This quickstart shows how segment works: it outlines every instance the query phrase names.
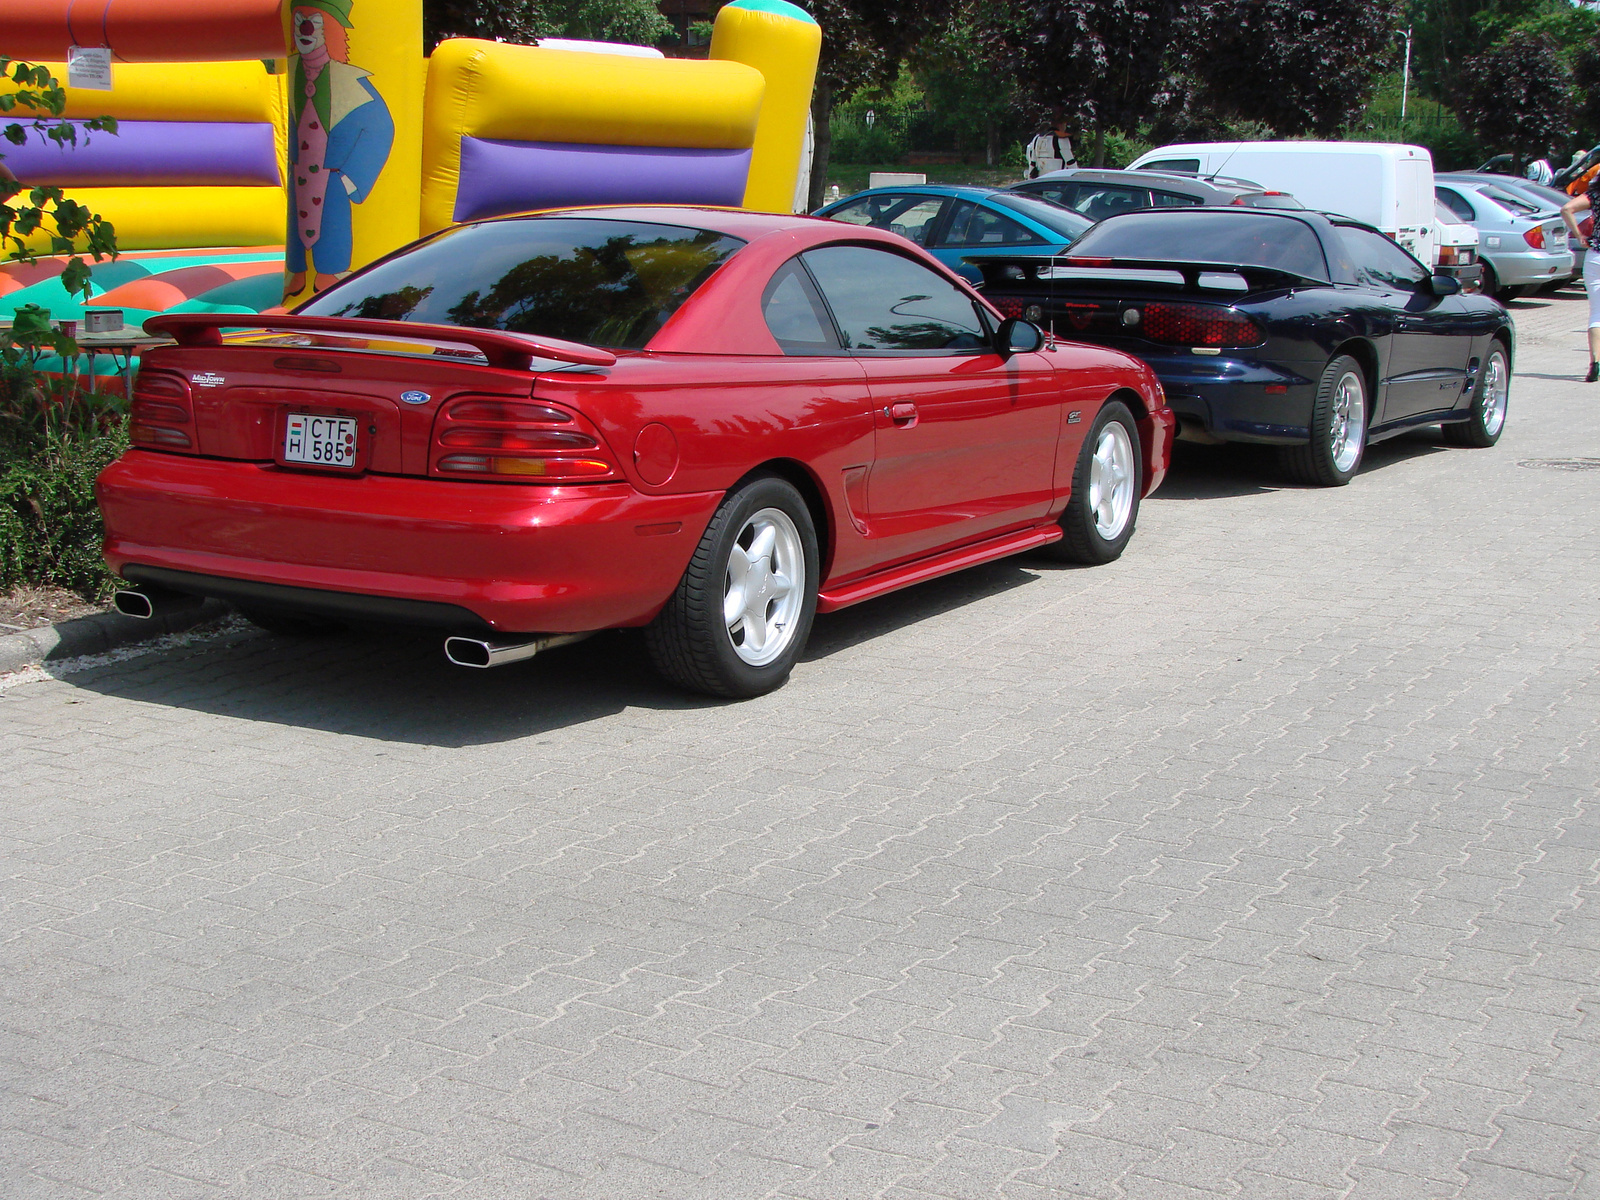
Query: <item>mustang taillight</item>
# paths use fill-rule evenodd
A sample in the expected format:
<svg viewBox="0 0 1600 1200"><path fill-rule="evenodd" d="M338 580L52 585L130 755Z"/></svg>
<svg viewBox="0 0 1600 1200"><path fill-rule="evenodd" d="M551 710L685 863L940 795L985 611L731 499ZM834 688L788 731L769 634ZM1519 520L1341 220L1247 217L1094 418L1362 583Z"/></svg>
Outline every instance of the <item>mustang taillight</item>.
<svg viewBox="0 0 1600 1200"><path fill-rule="evenodd" d="M1144 338L1154 342L1208 348L1259 346L1265 339L1264 331L1253 319L1232 309L1217 306L1162 302L1143 304L1137 327Z"/></svg>
<svg viewBox="0 0 1600 1200"><path fill-rule="evenodd" d="M1523 240L1532 248L1538 250L1544 250L1546 245L1544 229L1540 226L1536 226L1524 231Z"/></svg>
<svg viewBox="0 0 1600 1200"><path fill-rule="evenodd" d="M460 399L444 407L435 423L432 455L434 472L440 475L530 481L596 481L621 477L598 437L586 429L576 414L550 404L473 397Z"/></svg>
<svg viewBox="0 0 1600 1200"><path fill-rule="evenodd" d="M129 438L134 445L148 448L170 450L190 450L194 449L191 398L187 382L179 376L157 371L141 370L135 378L129 418Z"/></svg>

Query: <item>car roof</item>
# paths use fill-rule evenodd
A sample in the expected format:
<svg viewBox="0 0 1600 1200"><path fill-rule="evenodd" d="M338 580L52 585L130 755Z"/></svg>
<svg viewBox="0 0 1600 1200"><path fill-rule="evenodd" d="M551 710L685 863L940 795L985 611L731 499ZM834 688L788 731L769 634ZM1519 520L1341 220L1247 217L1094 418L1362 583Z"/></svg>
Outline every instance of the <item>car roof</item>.
<svg viewBox="0 0 1600 1200"><path fill-rule="evenodd" d="M811 221L809 217L761 212L744 209L694 205L595 205L520 212L484 218L485 221L566 216L690 226L747 240L804 226Z"/></svg>
<svg viewBox="0 0 1600 1200"><path fill-rule="evenodd" d="M1042 174L1013 187L1050 180L1072 180L1090 182L1141 184L1147 186L1160 183L1175 187L1192 189L1197 185L1220 192L1261 192L1267 189L1251 181L1224 176L1206 176L1193 174L1142 169L1067 168Z"/></svg>
<svg viewBox="0 0 1600 1200"><path fill-rule="evenodd" d="M830 201L828 206L865 196L912 193L920 193L965 199L980 199L1008 190L1000 187L981 185L926 184L898 184L865 189L842 197L837 201Z"/></svg>

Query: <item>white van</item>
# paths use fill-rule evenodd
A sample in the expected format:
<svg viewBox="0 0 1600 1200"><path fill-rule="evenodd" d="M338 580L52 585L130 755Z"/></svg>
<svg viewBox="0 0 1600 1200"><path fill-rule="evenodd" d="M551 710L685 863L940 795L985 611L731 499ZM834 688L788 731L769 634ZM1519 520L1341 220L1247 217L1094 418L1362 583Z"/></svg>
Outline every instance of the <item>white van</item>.
<svg viewBox="0 0 1600 1200"><path fill-rule="evenodd" d="M1344 215L1371 225L1388 234L1426 265L1437 265L1438 232L1431 156L1425 148L1404 144L1351 142L1271 141L1179 144L1151 150L1130 165L1135 168L1246 178L1269 189L1288 192L1311 209Z"/></svg>

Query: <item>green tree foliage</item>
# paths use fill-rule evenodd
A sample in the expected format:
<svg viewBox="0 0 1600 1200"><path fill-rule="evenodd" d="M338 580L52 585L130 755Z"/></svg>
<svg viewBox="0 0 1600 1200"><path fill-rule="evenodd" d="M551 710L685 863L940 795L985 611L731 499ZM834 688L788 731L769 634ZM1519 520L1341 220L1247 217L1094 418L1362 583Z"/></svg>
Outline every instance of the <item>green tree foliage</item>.
<svg viewBox="0 0 1600 1200"><path fill-rule="evenodd" d="M650 0L545 0L545 35L656 46L674 35L673 26Z"/></svg>
<svg viewBox="0 0 1600 1200"><path fill-rule="evenodd" d="M542 24L542 6L539 0L423 0L424 43L430 52L440 41L450 37L467 37L497 40L520 44L530 44L547 31Z"/></svg>
<svg viewBox="0 0 1600 1200"><path fill-rule="evenodd" d="M1600 35L1600 15L1592 7L1565 0L1407 0L1404 21L1413 28L1413 69L1416 80L1425 93L1439 99L1452 99L1467 61L1484 52L1507 35L1516 30L1550 35L1571 67L1576 65L1576 56Z"/></svg>
<svg viewBox="0 0 1600 1200"><path fill-rule="evenodd" d="M1372 95L1377 80L1394 61L1400 12L1398 0L1216 0L1210 7L1200 39L1205 52L1193 54L1189 70L1199 83L1204 100L1216 113L1232 119L1261 122L1280 135L1313 134L1330 137L1357 120Z"/></svg>
<svg viewBox="0 0 1600 1200"><path fill-rule="evenodd" d="M1571 117L1573 94L1570 72L1554 39L1547 35L1517 30L1463 64L1457 112L1486 144L1513 155L1513 168L1519 175L1526 160L1546 154L1565 141Z"/></svg>
<svg viewBox="0 0 1600 1200"><path fill-rule="evenodd" d="M1016 81L995 57L989 44L983 38L974 12L970 9L956 14L950 23L915 47L908 60L931 111L939 115L943 125L953 133L958 146L983 146L986 164L993 166L999 160L1001 131L1015 123L1021 103Z"/></svg>
<svg viewBox="0 0 1600 1200"><path fill-rule="evenodd" d="M1096 133L1095 160L1103 159L1105 134L1113 128L1131 132L1176 96L1178 67L1209 12L1209 6L1200 0L1042 0L1038 3L987 12L983 26L984 37L997 59L1039 109L1060 109L1079 125Z"/></svg>
<svg viewBox="0 0 1600 1200"><path fill-rule="evenodd" d="M541 37L560 37L651 45L659 44L672 36L674 28L650 0L424 0L424 34L429 49L447 37L477 37L529 45Z"/></svg>
<svg viewBox="0 0 1600 1200"><path fill-rule="evenodd" d="M812 108L815 137L808 208L814 209L822 205L831 151L830 116L836 103L846 100L864 86L883 86L895 76L901 63L924 39L944 27L957 9L957 0L904 0L890 5L878 0L801 0L822 28L822 46Z"/></svg>

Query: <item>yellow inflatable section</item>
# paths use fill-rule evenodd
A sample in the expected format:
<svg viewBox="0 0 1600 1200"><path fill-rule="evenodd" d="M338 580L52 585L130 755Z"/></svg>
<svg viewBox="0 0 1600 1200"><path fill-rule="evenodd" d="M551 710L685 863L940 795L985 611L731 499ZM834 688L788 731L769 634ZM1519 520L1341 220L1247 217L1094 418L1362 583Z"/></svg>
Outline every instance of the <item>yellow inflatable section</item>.
<svg viewBox="0 0 1600 1200"><path fill-rule="evenodd" d="M718 11L710 49L711 58L743 63L760 71L767 83L742 206L762 211L789 212L795 192L821 43L820 26L802 9L783 0L736 0Z"/></svg>
<svg viewBox="0 0 1600 1200"><path fill-rule="evenodd" d="M429 63L423 141L421 231L426 234L454 223L507 212L603 203L698 203L791 211L820 44L820 30L808 14L785 0L734 0L718 12L710 60L671 60L455 39L438 46Z"/></svg>
<svg viewBox="0 0 1600 1200"><path fill-rule="evenodd" d="M128 251L282 245L286 232L284 189L263 187L107 187L70 189L66 195L112 223L119 251ZM28 240L34 253L52 254L49 238L38 233Z"/></svg>
<svg viewBox="0 0 1600 1200"><path fill-rule="evenodd" d="M260 61L249 62L115 63L112 91L64 87L68 103L63 115L69 118L114 117L121 120L231 122L269 122L283 130L285 87L283 74L270 74ZM65 63L42 63L56 79L65 81L69 74ZM8 78L0 81L0 94L14 93L18 87Z"/></svg>
<svg viewBox="0 0 1600 1200"><path fill-rule="evenodd" d="M286 205L282 163L287 153L285 79L258 62L192 62L152 64L116 63L111 92L67 87L66 118L116 117L119 134L90 133L71 151L58 150L34 137L23 147L5 147L6 163L24 183L54 185L113 224L121 251L279 244L284 240ZM58 80L68 77L65 63L44 64ZM35 251L51 252L48 239L35 236L29 243ZM7 79L3 90L15 93L16 85Z"/></svg>

